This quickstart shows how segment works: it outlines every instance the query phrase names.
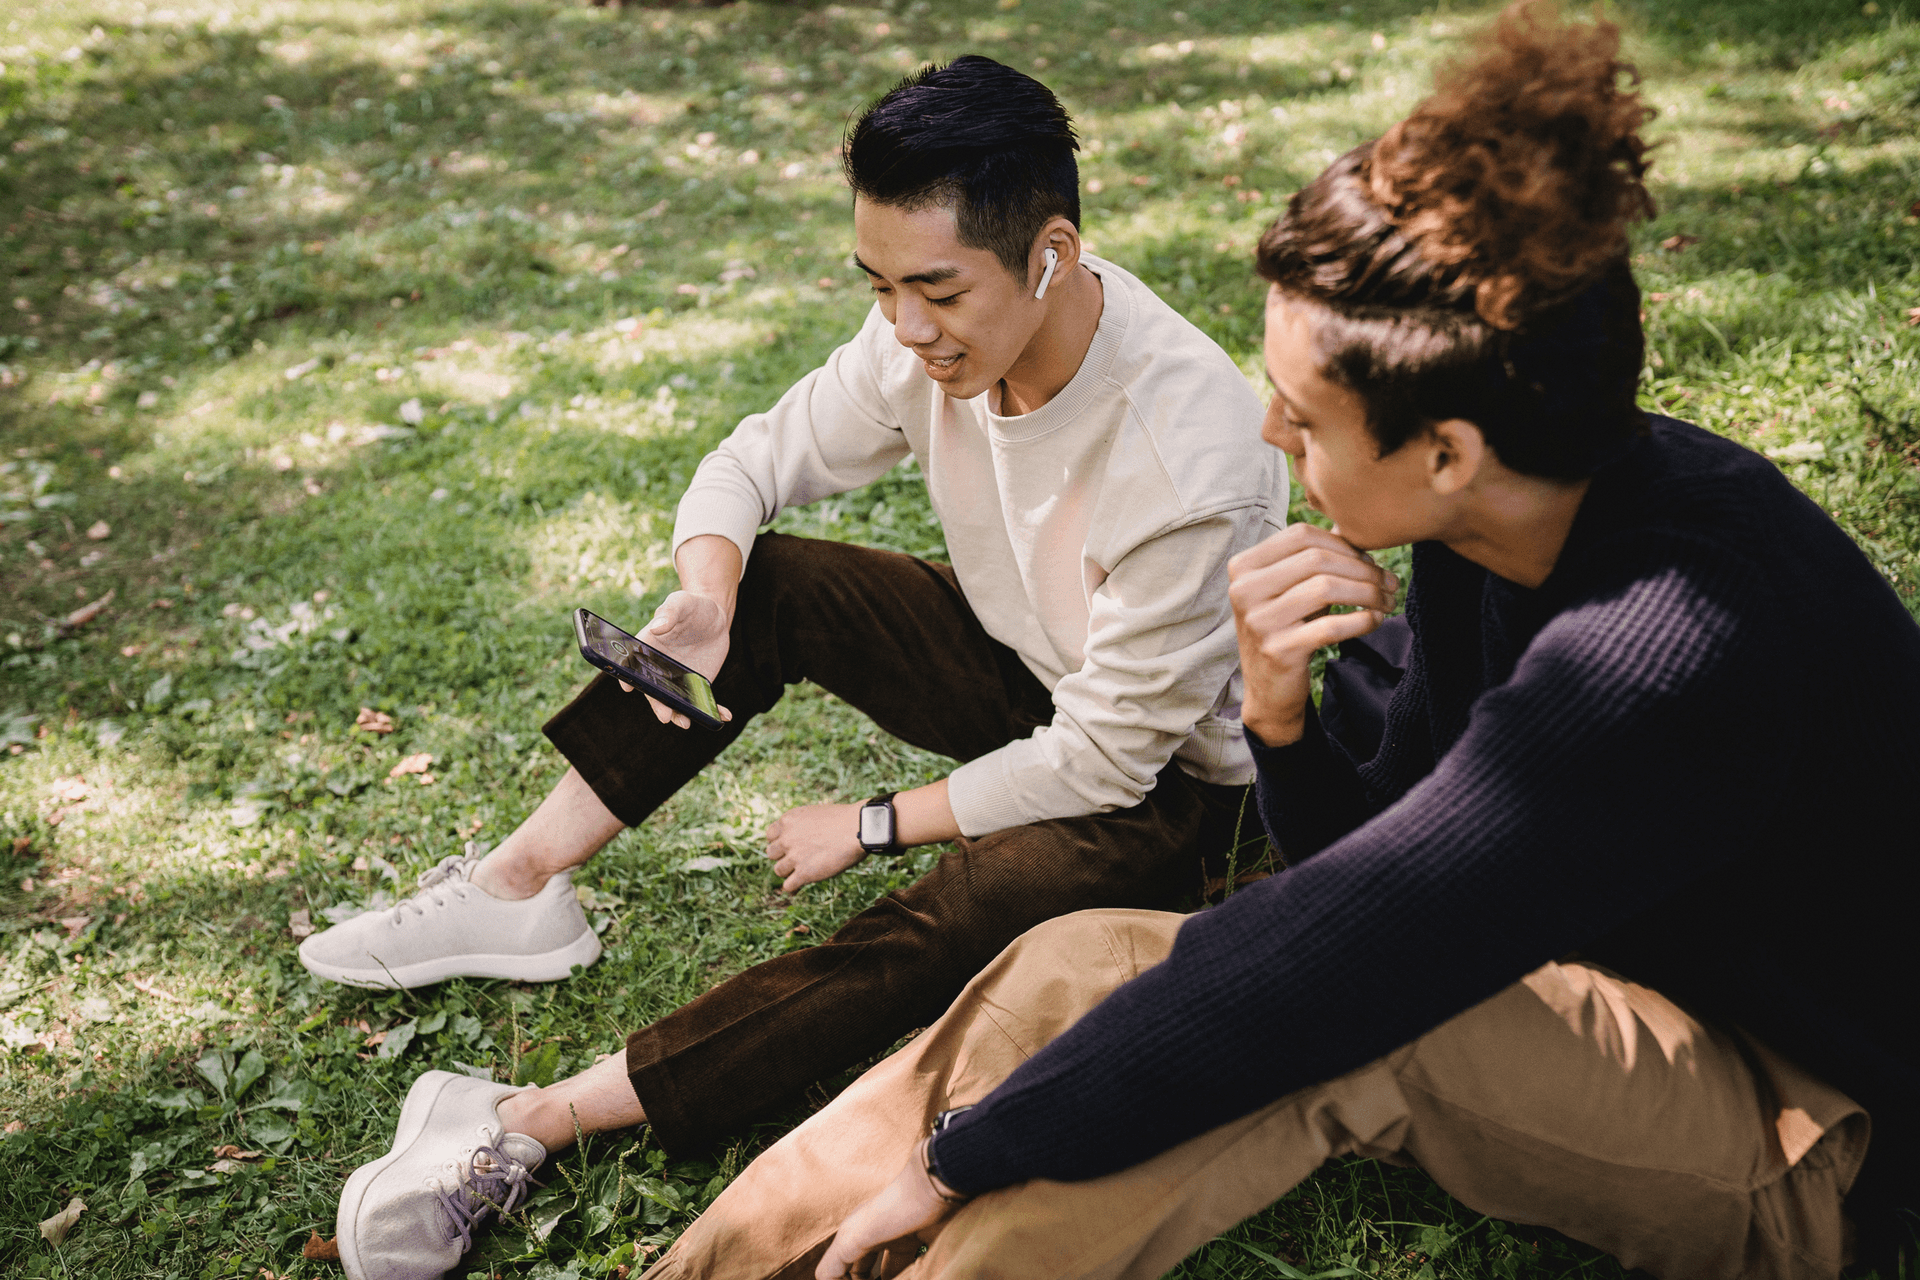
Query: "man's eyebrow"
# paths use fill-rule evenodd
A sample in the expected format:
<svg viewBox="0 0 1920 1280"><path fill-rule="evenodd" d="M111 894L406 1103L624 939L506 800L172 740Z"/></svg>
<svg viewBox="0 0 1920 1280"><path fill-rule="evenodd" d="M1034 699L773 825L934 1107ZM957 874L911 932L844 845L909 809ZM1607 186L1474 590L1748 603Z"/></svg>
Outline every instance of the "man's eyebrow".
<svg viewBox="0 0 1920 1280"><path fill-rule="evenodd" d="M1300 416L1300 409L1297 403L1290 398L1275 379L1270 369L1263 369L1270 387L1272 388L1274 395L1297 421L1305 421Z"/></svg>
<svg viewBox="0 0 1920 1280"><path fill-rule="evenodd" d="M921 283L936 285L947 282L961 274L960 269L955 267L942 267L901 277L900 283ZM854 264L864 272L876 278L884 278L881 274L869 266L856 253L852 256Z"/></svg>

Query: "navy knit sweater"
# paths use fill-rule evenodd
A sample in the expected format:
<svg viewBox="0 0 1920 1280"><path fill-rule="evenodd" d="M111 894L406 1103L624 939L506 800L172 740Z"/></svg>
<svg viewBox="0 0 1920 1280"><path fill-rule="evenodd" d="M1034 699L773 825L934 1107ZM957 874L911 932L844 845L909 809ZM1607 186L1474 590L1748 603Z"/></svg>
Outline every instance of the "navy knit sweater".
<svg viewBox="0 0 1920 1280"><path fill-rule="evenodd" d="M1860 1102L1874 1120L1867 1167L1848 1205L1865 1230L1885 1240L1896 1206L1920 1206L1920 1017L1916 1017L1915 783L1920 777L1920 628L1858 548L1764 458L1685 423L1654 417L1649 435L1595 475L1553 573L1537 590L1519 588L1433 542L1416 546L1407 615L1415 641L1374 758L1351 760L1311 716L1301 742L1256 752L1262 818L1292 866L1186 921L1168 960L1121 988L941 1134L933 1149L941 1178L974 1194L1032 1178L1080 1180L1123 1169L1297 1089L1338 1076L1406 1043L1549 961L1577 951L1718 1020L1738 1024Z"/></svg>

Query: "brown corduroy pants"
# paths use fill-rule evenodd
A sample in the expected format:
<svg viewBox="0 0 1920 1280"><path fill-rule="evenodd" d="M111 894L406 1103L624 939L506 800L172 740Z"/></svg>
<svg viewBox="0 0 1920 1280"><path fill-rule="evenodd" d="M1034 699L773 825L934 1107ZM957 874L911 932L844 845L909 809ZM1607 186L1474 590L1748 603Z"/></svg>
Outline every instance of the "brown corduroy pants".
<svg viewBox="0 0 1920 1280"><path fill-rule="evenodd" d="M699 1150L818 1080L881 1052L908 1031L934 1022L973 976L1017 936L1046 919L1091 907L1171 907L1202 884L1202 857L1226 853L1247 789L1200 783L1170 763L1140 805L1116 812L1042 822L955 842L925 877L858 914L824 943L757 964L627 1039L628 1075L658 1139L669 1151ZM951 569L896 553L767 533L757 540L741 585L728 658L713 687L735 718L723 731L683 730L659 724L642 698L601 675L544 727L550 739L621 822L636 826L720 753L752 717L774 706L790 683L809 679L865 713L887 732L913 745L964 761L984 754L1052 720L1051 695L1011 649L989 637L963 597ZM1258 833L1249 803L1244 821Z"/></svg>
<svg viewBox="0 0 1920 1280"><path fill-rule="evenodd" d="M1842 1202L1867 1150L1868 1118L1853 1101L1737 1032L1705 1026L1657 993L1592 965L1551 963L1397 1051L1337 1079L1302 1090L1121 1172L1078 1183L1031 1181L980 1196L947 1220L923 1256L916 1241L887 1251L871 1274L904 1280L1154 1280L1199 1245L1275 1201L1332 1156L1357 1154L1420 1167L1471 1209L1505 1220L1550 1226L1665 1280L1834 1280L1847 1256ZM1016 941L968 986L947 1015L758 1157L689 1228L644 1280L807 1280L843 1218L895 1177L940 1110L978 1100L1118 986L1167 956L1183 916L1128 910L1083 912L1043 924Z"/></svg>

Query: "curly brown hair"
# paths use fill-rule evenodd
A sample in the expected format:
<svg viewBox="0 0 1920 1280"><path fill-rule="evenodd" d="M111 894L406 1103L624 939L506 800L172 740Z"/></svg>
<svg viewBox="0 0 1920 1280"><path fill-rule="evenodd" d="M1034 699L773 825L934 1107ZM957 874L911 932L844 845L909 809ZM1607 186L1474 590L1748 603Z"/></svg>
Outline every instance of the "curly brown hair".
<svg viewBox="0 0 1920 1280"><path fill-rule="evenodd" d="M1645 428L1634 398L1645 343L1638 322L1639 294L1626 260L1628 223L1654 211L1644 180L1648 147L1637 132L1654 115L1635 91L1637 72L1619 58L1619 32L1611 23L1564 23L1549 0L1519 0L1484 33L1469 57L1441 72L1435 93L1379 139L1348 152L1292 198L1287 213L1263 234L1256 263L1261 276L1322 311L1314 332L1324 374L1361 394L1383 455L1447 417L1474 421L1505 465L1533 474L1570 478L1588 474L1625 438Z"/></svg>

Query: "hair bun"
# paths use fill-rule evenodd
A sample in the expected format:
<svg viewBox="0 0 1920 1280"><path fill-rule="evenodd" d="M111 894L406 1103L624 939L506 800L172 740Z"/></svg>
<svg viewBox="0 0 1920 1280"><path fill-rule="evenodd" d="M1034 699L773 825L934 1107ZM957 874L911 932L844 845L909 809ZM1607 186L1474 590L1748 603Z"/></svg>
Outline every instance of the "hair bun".
<svg viewBox="0 0 1920 1280"><path fill-rule="evenodd" d="M1626 252L1626 224L1655 211L1643 181L1648 147L1637 132L1655 113L1638 97L1636 69L1619 60L1619 32L1612 23L1566 24L1550 0L1522 0L1506 8L1472 55L1439 74L1435 93L1383 136L1372 150L1368 180L1373 198L1424 259L1459 270L1460 283L1473 285L1476 312L1490 325L1509 330L1581 290Z"/></svg>

